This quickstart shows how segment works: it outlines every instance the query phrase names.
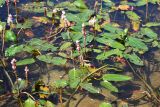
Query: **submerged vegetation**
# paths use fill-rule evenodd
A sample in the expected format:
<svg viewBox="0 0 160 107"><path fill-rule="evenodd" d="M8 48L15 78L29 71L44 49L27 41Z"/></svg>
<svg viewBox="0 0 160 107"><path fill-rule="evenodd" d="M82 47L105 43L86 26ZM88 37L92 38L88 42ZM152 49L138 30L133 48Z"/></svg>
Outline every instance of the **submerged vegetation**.
<svg viewBox="0 0 160 107"><path fill-rule="evenodd" d="M150 13L149 9L153 6L157 8L156 11L159 11L160 5L160 0L122 0L118 2L114 0L93 0L89 3L84 0L59 1L51 0L38 0L22 4L17 1L19 0L1 0L0 3L1 9L6 9L7 14L7 18L0 21L1 52L0 57L1 71L1 75L8 78L2 78L0 82L2 86L0 91L2 95L0 99L5 99L9 92L9 96L18 102L16 106L23 107L53 107L57 106L66 107L77 107L77 104L73 105L72 102L77 94L103 96L105 97L109 95L103 93L105 89L113 95L118 97L114 100L105 98L96 106L103 107L131 107L135 105L133 102L138 102L137 105L143 102L150 104L154 107L160 104L159 94L160 92L159 87L154 87L149 80L149 74L146 72L153 72L149 69L143 72L149 65L146 66L146 62L144 58L152 49L159 49L160 47L158 28L160 25L160 20L151 17L153 13ZM119 94L123 93L127 95L128 94L126 90L119 88L138 80L141 82L137 89L130 91L132 97L119 98ZM63 69L64 75L62 75L57 79L50 81L50 78L57 78L56 75L50 75L49 72L48 67L57 67L58 70ZM44 81L42 76L48 74L48 82ZM32 80L32 74L36 75L36 80ZM30 70L39 68L38 73ZM141 12L137 11L142 7ZM128 70L131 74L127 75ZM87 107L84 104L83 107Z"/></svg>

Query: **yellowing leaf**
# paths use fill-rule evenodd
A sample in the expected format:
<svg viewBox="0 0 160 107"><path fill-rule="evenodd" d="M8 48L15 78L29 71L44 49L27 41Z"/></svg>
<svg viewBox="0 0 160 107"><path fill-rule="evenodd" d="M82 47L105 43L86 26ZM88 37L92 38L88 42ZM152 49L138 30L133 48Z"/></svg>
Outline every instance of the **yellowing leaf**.
<svg viewBox="0 0 160 107"><path fill-rule="evenodd" d="M50 22L48 18L44 17L39 17L33 16L32 18L37 22L43 23L46 24Z"/></svg>
<svg viewBox="0 0 160 107"><path fill-rule="evenodd" d="M140 21L136 21L132 20L131 22L132 26L132 28L134 31L138 31L140 27Z"/></svg>
<svg viewBox="0 0 160 107"><path fill-rule="evenodd" d="M48 96L47 92L48 94L49 92L49 87L47 86L40 86L40 91L44 92L42 93L40 93L39 96L41 98L47 98Z"/></svg>
<svg viewBox="0 0 160 107"><path fill-rule="evenodd" d="M122 10L129 10L130 8L130 6L128 5L119 5L117 8L117 9Z"/></svg>

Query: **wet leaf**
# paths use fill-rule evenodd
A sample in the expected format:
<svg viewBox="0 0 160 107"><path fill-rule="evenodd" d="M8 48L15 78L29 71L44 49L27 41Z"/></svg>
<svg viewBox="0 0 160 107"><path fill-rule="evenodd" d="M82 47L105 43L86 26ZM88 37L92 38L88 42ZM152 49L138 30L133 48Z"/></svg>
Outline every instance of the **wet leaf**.
<svg viewBox="0 0 160 107"><path fill-rule="evenodd" d="M86 9L87 7L84 0L75 0L73 4L79 8Z"/></svg>
<svg viewBox="0 0 160 107"><path fill-rule="evenodd" d="M132 27L132 28L134 31L138 31L140 27L140 21L139 20L137 21L133 21L135 20L131 21Z"/></svg>
<svg viewBox="0 0 160 107"><path fill-rule="evenodd" d="M35 63L35 59L31 58L25 58L27 59L20 60L16 62L17 67L18 66L31 64Z"/></svg>
<svg viewBox="0 0 160 107"><path fill-rule="evenodd" d="M59 57L54 57L50 55L40 55L35 58L39 59L41 61L48 63L50 63L56 65L64 65L65 64L67 60L63 58Z"/></svg>
<svg viewBox="0 0 160 107"><path fill-rule="evenodd" d="M20 28L26 29L31 28L33 24L33 20L26 19L24 23L20 23L16 24L16 28L22 29Z"/></svg>
<svg viewBox="0 0 160 107"><path fill-rule="evenodd" d="M147 27L151 27L160 26L160 23L156 22L149 22L144 25L143 26Z"/></svg>
<svg viewBox="0 0 160 107"><path fill-rule="evenodd" d="M71 47L72 43L70 42L66 42L62 44L60 48L60 50L65 50L70 47Z"/></svg>
<svg viewBox="0 0 160 107"><path fill-rule="evenodd" d="M116 74L104 74L103 76L103 80L106 81L125 81L133 79L132 78L128 76Z"/></svg>
<svg viewBox="0 0 160 107"><path fill-rule="evenodd" d="M142 34L147 36L148 37L152 39L157 39L158 37L157 33L155 33L152 29L148 28L141 28L141 32Z"/></svg>
<svg viewBox="0 0 160 107"><path fill-rule="evenodd" d="M84 89L90 92L91 93L100 93L100 90L99 89L94 87L92 84L93 83L81 83L80 86Z"/></svg>
<svg viewBox="0 0 160 107"><path fill-rule="evenodd" d="M125 10L129 10L130 8L130 6L128 5L120 5L116 8L123 11Z"/></svg>
<svg viewBox="0 0 160 107"><path fill-rule="evenodd" d="M118 92L118 89L109 82L105 80L106 81L102 81L100 82L101 86L102 86L109 90L114 92Z"/></svg>
<svg viewBox="0 0 160 107"><path fill-rule="evenodd" d="M5 50L5 56L10 57L10 56L14 56L15 54L23 51L24 47L24 45L18 45L20 46L12 45L10 47Z"/></svg>
<svg viewBox="0 0 160 107"><path fill-rule="evenodd" d="M131 11L127 11L126 14L129 19L135 21L139 21L140 19L140 18L135 12Z"/></svg>
<svg viewBox="0 0 160 107"><path fill-rule="evenodd" d="M38 17L34 16L31 18L35 20L34 21L41 23L48 24L46 23L50 23L49 19L45 17Z"/></svg>
<svg viewBox="0 0 160 107"><path fill-rule="evenodd" d="M57 50L57 46L56 48L53 44L51 44L48 42L47 41L36 38L32 38L34 39L31 39L28 43L29 46L33 46L32 47L41 51L42 49L42 51L46 51L51 50L53 52Z"/></svg>
<svg viewBox="0 0 160 107"><path fill-rule="evenodd" d="M96 42L97 41L100 43L102 43L109 46L113 48L118 48L116 49L124 50L125 48L123 45L115 40L111 39L100 38L96 38Z"/></svg>
<svg viewBox="0 0 160 107"><path fill-rule="evenodd" d="M35 107L35 100L34 102L31 98L27 98L29 99L25 100L24 105L24 107Z"/></svg>
<svg viewBox="0 0 160 107"><path fill-rule="evenodd" d="M113 106L109 103L103 102L98 106L101 107L111 107Z"/></svg>
<svg viewBox="0 0 160 107"><path fill-rule="evenodd" d="M68 75L69 77L69 84L71 88L76 88L80 81L80 71L78 70L73 69L71 70L70 70Z"/></svg>
<svg viewBox="0 0 160 107"><path fill-rule="evenodd" d="M51 102L47 100L47 103L46 101L45 107L55 107L55 105Z"/></svg>
<svg viewBox="0 0 160 107"><path fill-rule="evenodd" d="M12 41L14 42L18 39L17 38L14 32L10 30L6 30L5 35L4 39L5 37L5 41L10 42L8 41Z"/></svg>
<svg viewBox="0 0 160 107"><path fill-rule="evenodd" d="M55 87L58 88L63 88L68 85L68 82L65 80L56 80L54 83Z"/></svg>
<svg viewBox="0 0 160 107"><path fill-rule="evenodd" d="M147 45L144 45L146 44L141 41L143 40L133 37L129 37L126 42L126 43L135 48L142 49L140 50L148 51L148 49Z"/></svg>
<svg viewBox="0 0 160 107"><path fill-rule="evenodd" d="M144 66L142 65L144 65L142 60L134 53L135 54L124 54L124 56L126 59L130 59L128 60L136 65Z"/></svg>
<svg viewBox="0 0 160 107"><path fill-rule="evenodd" d="M114 49L107 51L100 54L95 58L99 60L104 60L109 58L110 56L115 55L119 56L123 56L122 53L123 52L118 49Z"/></svg>

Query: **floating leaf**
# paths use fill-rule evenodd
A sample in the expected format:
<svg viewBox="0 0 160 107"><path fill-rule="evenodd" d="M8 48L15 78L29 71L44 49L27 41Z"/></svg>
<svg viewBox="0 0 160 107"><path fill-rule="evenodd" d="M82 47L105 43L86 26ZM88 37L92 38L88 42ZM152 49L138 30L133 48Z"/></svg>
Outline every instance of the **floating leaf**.
<svg viewBox="0 0 160 107"><path fill-rule="evenodd" d="M16 24L16 28L21 28L26 29L31 28L33 24L33 20L31 20L27 19L27 21L26 19L24 23L20 23Z"/></svg>
<svg viewBox="0 0 160 107"><path fill-rule="evenodd" d="M100 93L100 90L96 88L91 84L93 83L82 83L80 86L84 89L90 92L91 93Z"/></svg>
<svg viewBox="0 0 160 107"><path fill-rule="evenodd" d="M54 83L56 88L63 88L68 85L68 82L65 80L56 80Z"/></svg>
<svg viewBox="0 0 160 107"><path fill-rule="evenodd" d="M96 41L99 41L97 42L105 44L113 48L118 48L116 49L124 50L125 48L123 45L115 40L102 38L96 38Z"/></svg>
<svg viewBox="0 0 160 107"><path fill-rule="evenodd" d="M118 92L118 89L109 82L105 80L106 81L102 81L100 82L101 86L102 86L109 90L114 92Z"/></svg>
<svg viewBox="0 0 160 107"><path fill-rule="evenodd" d="M71 88L76 88L80 81L80 74L79 70L71 69L73 70L70 70L68 75L69 77L69 84Z"/></svg>
<svg viewBox="0 0 160 107"><path fill-rule="evenodd" d="M24 107L35 107L35 100L34 102L31 98L27 98L29 99L25 100L24 105Z"/></svg>
<svg viewBox="0 0 160 107"><path fill-rule="evenodd" d="M139 21L135 20L137 21L134 20L132 22L131 20L132 28L134 31L138 31L140 27L140 21L138 20Z"/></svg>
<svg viewBox="0 0 160 107"><path fill-rule="evenodd" d="M14 56L15 54L23 51L24 47L24 45L18 45L20 46L12 45L10 47L5 50L5 56L10 57L10 56Z"/></svg>
<svg viewBox="0 0 160 107"><path fill-rule="evenodd" d="M47 100L45 106L46 107L55 107L55 105L51 102Z"/></svg>
<svg viewBox="0 0 160 107"><path fill-rule="evenodd" d="M39 39L35 38L34 38L28 42L28 45L34 47L34 48L39 50L42 51L40 50L45 51L51 50L53 52L57 50L57 49L58 48L44 40Z"/></svg>
<svg viewBox="0 0 160 107"><path fill-rule="evenodd" d="M152 29L148 28L141 28L141 32L142 34L147 36L148 37L152 39L157 39L158 37L157 33L155 33Z"/></svg>
<svg viewBox="0 0 160 107"><path fill-rule="evenodd" d="M160 23L156 22L149 22L144 25L143 26L147 27L151 27L160 26Z"/></svg>
<svg viewBox="0 0 160 107"><path fill-rule="evenodd" d="M118 49L113 49L108 51L107 51L100 54L96 57L96 59L101 60L109 59L107 58L113 55L122 56L122 51L121 51Z"/></svg>
<svg viewBox="0 0 160 107"><path fill-rule="evenodd" d="M14 41L14 43L17 39L17 38L14 32L10 30L6 30L4 39L6 39L4 40L8 42L9 41Z"/></svg>
<svg viewBox="0 0 160 107"><path fill-rule="evenodd" d="M124 30L117 27L113 26L115 25L109 24L105 24L107 25L103 26L103 28L111 33L121 34L119 35L123 34L124 31L122 31Z"/></svg>
<svg viewBox="0 0 160 107"><path fill-rule="evenodd" d="M130 8L130 6L128 5L120 5L116 8L123 11L125 10L129 10Z"/></svg>
<svg viewBox="0 0 160 107"><path fill-rule="evenodd" d="M126 13L127 17L131 20L136 21L140 20L140 18L135 12L131 11L126 11Z"/></svg>
<svg viewBox="0 0 160 107"><path fill-rule="evenodd" d="M47 63L49 63L57 65L64 65L65 64L67 60L63 58L59 57L54 57L50 55L40 55L36 57L38 59Z"/></svg>
<svg viewBox="0 0 160 107"><path fill-rule="evenodd" d="M65 42L65 43L61 45L60 50L65 50L73 44L70 42Z"/></svg>
<svg viewBox="0 0 160 107"><path fill-rule="evenodd" d="M87 7L84 0L75 0L73 4L75 5L79 8L86 9Z"/></svg>
<svg viewBox="0 0 160 107"><path fill-rule="evenodd" d="M20 60L16 62L17 67L18 66L31 64L36 62L35 61L33 58L32 58L25 58L27 59Z"/></svg>
<svg viewBox="0 0 160 107"><path fill-rule="evenodd" d="M135 54L124 54L124 57L127 59L129 59L129 61L137 65L141 65L140 66L144 65L142 60L134 53Z"/></svg>
<svg viewBox="0 0 160 107"><path fill-rule="evenodd" d="M98 106L101 107L111 107L113 106L109 103L103 102Z"/></svg>
<svg viewBox="0 0 160 107"><path fill-rule="evenodd" d="M103 76L103 80L106 81L124 81L131 80L131 77L123 75L115 74L104 74Z"/></svg>
<svg viewBox="0 0 160 107"><path fill-rule="evenodd" d="M136 38L132 37L129 37L126 42L127 43L131 46L135 48L141 49L145 51L148 51L148 47L144 44L146 43L143 43L141 39Z"/></svg>
<svg viewBox="0 0 160 107"><path fill-rule="evenodd" d="M0 0L0 7L1 7L5 4L5 0Z"/></svg>

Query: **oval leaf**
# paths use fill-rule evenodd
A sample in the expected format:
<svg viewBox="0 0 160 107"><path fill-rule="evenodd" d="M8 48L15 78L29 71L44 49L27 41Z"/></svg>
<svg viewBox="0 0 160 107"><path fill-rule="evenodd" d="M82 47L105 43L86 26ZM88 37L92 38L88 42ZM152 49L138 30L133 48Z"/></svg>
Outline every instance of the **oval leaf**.
<svg viewBox="0 0 160 107"><path fill-rule="evenodd" d="M102 81L100 82L101 86L102 86L109 90L114 92L118 92L118 89L109 82L107 81Z"/></svg>
<svg viewBox="0 0 160 107"><path fill-rule="evenodd" d="M131 80L131 77L123 75L115 74L106 74L104 75L103 76L103 80L106 81L124 81Z"/></svg>
<svg viewBox="0 0 160 107"><path fill-rule="evenodd" d="M16 62L17 67L18 66L30 64L35 63L35 60L32 58L26 58L28 59L24 59Z"/></svg>
<svg viewBox="0 0 160 107"><path fill-rule="evenodd" d="M113 106L109 103L103 102L98 106L101 107L111 107Z"/></svg>
<svg viewBox="0 0 160 107"><path fill-rule="evenodd" d="M91 84L93 83L82 83L80 86L84 89L90 92L91 93L100 93L100 90L96 88Z"/></svg>
<svg viewBox="0 0 160 107"><path fill-rule="evenodd" d="M24 107L35 107L35 100L34 102L31 98L27 98L29 99L25 100L24 105Z"/></svg>

